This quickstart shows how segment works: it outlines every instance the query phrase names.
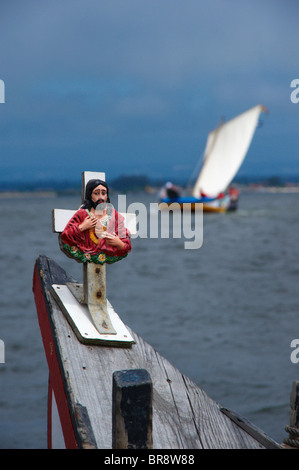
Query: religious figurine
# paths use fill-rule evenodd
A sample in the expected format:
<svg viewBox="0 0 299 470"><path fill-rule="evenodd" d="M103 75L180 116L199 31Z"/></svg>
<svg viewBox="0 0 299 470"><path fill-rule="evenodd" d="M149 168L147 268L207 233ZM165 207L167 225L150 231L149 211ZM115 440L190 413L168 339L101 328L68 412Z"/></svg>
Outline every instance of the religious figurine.
<svg viewBox="0 0 299 470"><path fill-rule="evenodd" d="M115 210L110 202L109 193L109 188L106 182L99 179L92 179L86 184L85 197L83 204L70 220L61 234L59 238L60 247L65 254L79 262L92 262L98 264L113 263L126 257L132 247L131 245L130 234L124 223L124 217Z"/></svg>

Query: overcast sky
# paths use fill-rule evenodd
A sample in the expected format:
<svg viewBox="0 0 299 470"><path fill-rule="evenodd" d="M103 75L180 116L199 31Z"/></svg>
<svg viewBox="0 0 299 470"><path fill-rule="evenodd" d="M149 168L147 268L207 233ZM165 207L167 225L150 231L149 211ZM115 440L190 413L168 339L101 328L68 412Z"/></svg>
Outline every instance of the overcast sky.
<svg viewBox="0 0 299 470"><path fill-rule="evenodd" d="M188 178L203 153L208 132L216 127L222 117L229 119L260 102L268 108L269 114L262 117L263 125L257 129L254 139L239 175L278 175L299 174L299 104L291 102L291 81L299 77L298 55L299 33L299 2L294 0L144 0L0 0L0 78L5 84L5 103L0 103L0 180L65 179L80 180L82 170L105 171L108 180L122 174L144 174L157 178Z"/></svg>

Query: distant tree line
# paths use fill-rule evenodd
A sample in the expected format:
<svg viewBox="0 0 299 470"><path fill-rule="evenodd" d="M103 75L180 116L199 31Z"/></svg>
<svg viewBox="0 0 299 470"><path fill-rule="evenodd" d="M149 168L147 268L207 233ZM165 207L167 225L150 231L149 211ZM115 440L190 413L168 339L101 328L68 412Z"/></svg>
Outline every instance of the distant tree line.
<svg viewBox="0 0 299 470"><path fill-rule="evenodd" d="M69 194L81 193L81 181L59 180L61 181L54 180L42 181L22 182L12 181L0 182L0 192L11 191L18 191L22 192L29 191L54 191L58 193ZM185 187L186 181L176 180L170 177L166 177L162 179L156 179L149 177L146 175L121 175L118 177L108 181L111 190L124 192L133 191L138 191L143 190L147 187L161 187L169 180L181 187ZM234 180L234 184L247 185L259 183L268 186L283 186L287 183L299 184L299 175L292 175L287 177L278 176L259 177L252 177L248 176L238 177Z"/></svg>

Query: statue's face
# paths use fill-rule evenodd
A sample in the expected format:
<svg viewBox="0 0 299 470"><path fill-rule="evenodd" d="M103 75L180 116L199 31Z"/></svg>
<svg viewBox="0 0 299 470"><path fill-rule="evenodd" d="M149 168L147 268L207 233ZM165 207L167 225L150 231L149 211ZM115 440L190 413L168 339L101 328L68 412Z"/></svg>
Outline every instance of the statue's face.
<svg viewBox="0 0 299 470"><path fill-rule="evenodd" d="M105 186L101 185L98 185L92 192L92 193L91 197L92 201L99 204L107 202L107 190Z"/></svg>

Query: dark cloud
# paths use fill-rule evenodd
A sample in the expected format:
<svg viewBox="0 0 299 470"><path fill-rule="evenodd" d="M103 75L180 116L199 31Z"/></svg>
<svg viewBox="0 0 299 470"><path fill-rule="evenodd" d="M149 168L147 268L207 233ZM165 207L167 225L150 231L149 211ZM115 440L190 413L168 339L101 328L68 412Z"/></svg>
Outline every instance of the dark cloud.
<svg viewBox="0 0 299 470"><path fill-rule="evenodd" d="M258 168L253 154L258 150L254 145L241 171L283 172L285 168L298 170L296 150L299 107L290 102L290 83L297 73L296 66L298 30L296 22L298 7L296 2L256 0L245 2L234 0L189 0L185 3L178 0L125 0L70 0L45 2L20 0L0 3L0 77L6 84L6 104L0 104L0 150L6 162L0 164L2 180L18 166L22 175L61 175L59 162L64 161L64 167L69 169L72 178L81 167L83 154L86 168L97 169L104 154L107 171L114 175L137 170L166 175L189 159L191 167L202 153L208 131L217 124L221 116L229 118L258 103L264 103L271 113L255 141L262 147ZM273 144L279 134L288 151L283 165L279 154L280 148Z"/></svg>

